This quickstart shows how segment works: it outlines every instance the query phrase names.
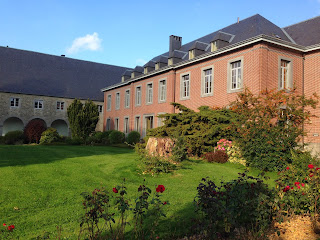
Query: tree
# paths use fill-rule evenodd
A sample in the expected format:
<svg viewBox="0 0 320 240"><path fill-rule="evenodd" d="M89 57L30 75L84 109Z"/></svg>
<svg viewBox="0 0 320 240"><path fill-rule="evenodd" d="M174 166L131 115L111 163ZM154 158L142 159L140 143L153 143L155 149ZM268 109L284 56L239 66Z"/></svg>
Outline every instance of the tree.
<svg viewBox="0 0 320 240"><path fill-rule="evenodd" d="M92 102L91 100L87 100L84 105L77 99L76 98L70 106L69 106L67 110L68 118L70 125L72 136L73 138L76 137L83 139L85 139L90 136L90 134L94 132L96 127L96 125L99 119L99 114L97 105Z"/></svg>
<svg viewBox="0 0 320 240"><path fill-rule="evenodd" d="M252 94L247 88L245 91L238 94L237 100L230 104L232 110L233 110L238 118L235 125L235 136L243 155L249 165L265 170L281 170L287 164L291 162L291 150L296 150L302 146L301 141L301 137L305 135L303 125L308 123L308 121L312 115L309 107L315 108L319 98L315 94L309 99L302 95L297 94L296 88L289 92L273 90L266 90L257 95Z"/></svg>

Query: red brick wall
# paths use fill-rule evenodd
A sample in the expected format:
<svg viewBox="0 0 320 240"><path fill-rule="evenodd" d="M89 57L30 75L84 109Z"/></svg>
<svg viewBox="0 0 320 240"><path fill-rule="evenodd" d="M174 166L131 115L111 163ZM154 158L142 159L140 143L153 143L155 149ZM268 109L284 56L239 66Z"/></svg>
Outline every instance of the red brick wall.
<svg viewBox="0 0 320 240"><path fill-rule="evenodd" d="M134 130L134 120L135 116L140 115L140 125L143 126L143 114L151 114L155 116L154 121L154 127L158 126L157 114L165 112L170 113L175 110L169 103L175 101L195 110L202 105L215 106L226 106L236 99L237 93L227 93L227 72L229 61L241 57L243 58L243 81L244 87L248 87L254 93L258 93L264 89L278 89L279 71L279 56L291 59L292 63L293 82L297 87L300 92L302 92L303 64L302 55L296 52L279 48L267 43L263 43L249 46L236 51L214 57L210 59L174 70L155 76L109 91L105 92L105 111L104 128L105 126L107 117L113 119L118 116L120 120L120 131L124 130L124 117L129 116L130 124L130 130ZM207 66L214 66L213 77L213 96L205 97L201 97L201 69ZM190 72L190 99L186 100L180 100L180 76L186 72ZM158 104L158 86L159 80L167 78L167 102ZM153 81L153 104L146 106L146 84ZM142 103L140 107L135 107L135 86L142 85ZM125 90L129 88L131 91L131 98L130 109L124 109L124 98ZM107 99L107 94L112 94L112 111L106 111ZM120 91L120 110L115 110L115 93ZM174 83L176 87L174 92Z"/></svg>

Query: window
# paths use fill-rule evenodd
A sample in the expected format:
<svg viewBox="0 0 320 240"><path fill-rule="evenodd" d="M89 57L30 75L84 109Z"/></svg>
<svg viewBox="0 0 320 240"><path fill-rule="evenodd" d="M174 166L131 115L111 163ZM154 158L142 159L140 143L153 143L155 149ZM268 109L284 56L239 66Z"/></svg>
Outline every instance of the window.
<svg viewBox="0 0 320 240"><path fill-rule="evenodd" d="M143 119L143 136L146 136L147 130L154 128L154 115L145 115Z"/></svg>
<svg viewBox="0 0 320 240"><path fill-rule="evenodd" d="M164 122L165 118L163 118L159 117L159 115L165 114L163 111L162 113L158 113L158 116L157 115L158 119L158 123L157 127L160 127L164 125Z"/></svg>
<svg viewBox="0 0 320 240"><path fill-rule="evenodd" d="M62 110L60 111L64 110L64 107L65 103L60 101L57 101L57 110Z"/></svg>
<svg viewBox="0 0 320 240"><path fill-rule="evenodd" d="M130 106L130 90L126 90L125 95L125 108L129 108Z"/></svg>
<svg viewBox="0 0 320 240"><path fill-rule="evenodd" d="M18 98L10 98L10 106L13 107L19 107L19 105L20 99Z"/></svg>
<svg viewBox="0 0 320 240"><path fill-rule="evenodd" d="M103 112L103 105L98 105L98 112L101 113Z"/></svg>
<svg viewBox="0 0 320 240"><path fill-rule="evenodd" d="M111 129L111 120L109 117L106 121L106 131L112 130Z"/></svg>
<svg viewBox="0 0 320 240"><path fill-rule="evenodd" d="M146 103L148 104L152 104L153 102L153 85L154 84L150 83L148 84L147 85Z"/></svg>
<svg viewBox="0 0 320 240"><path fill-rule="evenodd" d="M35 100L34 103L34 108L37 109L43 109L43 100Z"/></svg>
<svg viewBox="0 0 320 240"><path fill-rule="evenodd" d="M116 105L115 106L116 110L120 109L120 93L118 93L120 92L116 93Z"/></svg>
<svg viewBox="0 0 320 240"><path fill-rule="evenodd" d="M111 111L111 95L108 95L107 100L107 111Z"/></svg>
<svg viewBox="0 0 320 240"><path fill-rule="evenodd" d="M119 118L115 118L115 121L114 130L118 130L119 132Z"/></svg>
<svg viewBox="0 0 320 240"><path fill-rule="evenodd" d="M124 133L127 134L129 133L129 119L130 118L126 117L124 119Z"/></svg>
<svg viewBox="0 0 320 240"><path fill-rule="evenodd" d="M139 87L136 87L135 102L135 105L138 106L142 105L141 104L141 86L137 86Z"/></svg>
<svg viewBox="0 0 320 240"><path fill-rule="evenodd" d="M159 102L165 102L166 100L166 80L160 80L159 83Z"/></svg>
<svg viewBox="0 0 320 240"><path fill-rule="evenodd" d="M134 126L134 130L140 132L140 116L136 116L135 119Z"/></svg>
<svg viewBox="0 0 320 240"><path fill-rule="evenodd" d="M182 75L181 80L181 94L180 92L181 99L189 99L190 97L190 74L185 74L187 75Z"/></svg>
<svg viewBox="0 0 320 240"><path fill-rule="evenodd" d="M213 96L213 66L212 68L208 68L202 69L202 73L201 80L202 84L201 89L201 95L202 97L209 96Z"/></svg>
<svg viewBox="0 0 320 240"><path fill-rule="evenodd" d="M292 60L290 59L285 59L281 57L280 59L279 57L279 90L283 90L284 89L289 90L291 87L292 89Z"/></svg>
<svg viewBox="0 0 320 240"><path fill-rule="evenodd" d="M230 93L242 91L243 87L243 57L240 57L229 61L228 64L228 75L227 88L227 92Z"/></svg>

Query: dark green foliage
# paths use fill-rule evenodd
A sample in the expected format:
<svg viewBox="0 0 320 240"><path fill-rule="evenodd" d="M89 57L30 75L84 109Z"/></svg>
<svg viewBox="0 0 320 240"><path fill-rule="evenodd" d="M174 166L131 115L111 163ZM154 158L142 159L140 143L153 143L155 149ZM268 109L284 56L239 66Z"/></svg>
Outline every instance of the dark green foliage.
<svg viewBox="0 0 320 240"><path fill-rule="evenodd" d="M80 138L76 137L73 138L67 137L65 141L67 143L65 144L72 145L79 145L84 144L84 140Z"/></svg>
<svg viewBox="0 0 320 240"><path fill-rule="evenodd" d="M57 142L60 140L60 137L56 129L54 128L48 128L48 129L44 131L41 135L40 144L48 144L52 143Z"/></svg>
<svg viewBox="0 0 320 240"><path fill-rule="evenodd" d="M115 130L114 130L110 132L109 137L110 144L115 144L124 143L125 138L125 134L122 132Z"/></svg>
<svg viewBox="0 0 320 240"><path fill-rule="evenodd" d="M24 140L24 135L23 131L17 130L15 131L11 131L7 133L6 134L4 137L4 143L9 145L18 144L22 144Z"/></svg>
<svg viewBox="0 0 320 240"><path fill-rule="evenodd" d="M140 142L140 137L141 137L139 132L135 131L132 131L128 134L127 141L129 144L135 144Z"/></svg>
<svg viewBox="0 0 320 240"><path fill-rule="evenodd" d="M110 144L109 137L110 132L111 134L111 129L110 131L102 132L95 132L86 140L87 144L96 145L108 145Z"/></svg>
<svg viewBox="0 0 320 240"><path fill-rule="evenodd" d="M193 155L200 156L206 152L213 151L217 141L223 138L230 139L232 134L231 128L231 124L234 118L233 112L227 109L219 109L213 110L206 106L199 107L199 112L196 112L178 103L172 103L173 106L181 112L177 113L160 115L164 118L164 126L152 129L147 133L150 136L163 137L168 136L175 140L175 136L179 136L183 137L185 146L188 154Z"/></svg>
<svg viewBox="0 0 320 240"><path fill-rule="evenodd" d="M77 99L76 98L70 106L69 106L67 111L68 115L68 119L69 121L72 134L72 137L76 137L80 138L84 140L87 138L95 131L96 125L99 119L99 114L97 105L92 102L93 101L87 100L84 105Z"/></svg>
<svg viewBox="0 0 320 240"><path fill-rule="evenodd" d="M186 146L184 142L184 137L178 136L180 137L176 137L174 143L175 141L174 147L172 149L172 160L176 162L180 162L186 159L187 157L187 151Z"/></svg>
<svg viewBox="0 0 320 240"><path fill-rule="evenodd" d="M228 160L228 156L226 152L221 150L217 150L214 152L209 152L203 155L204 158L209 162L226 163Z"/></svg>
<svg viewBox="0 0 320 240"><path fill-rule="evenodd" d="M199 211L201 211L204 215L203 224L203 228L208 230L208 234L215 238L215 236L222 236L226 238L232 236L233 232L236 228L248 231L261 232L270 226L272 219L273 212L272 208L274 196L273 192L269 190L267 185L263 183L261 179L250 176L249 177L246 172L243 173L239 173L239 178L228 182L221 181L221 185L217 186L213 181L208 178L203 178L202 181L197 188L198 193L195 199Z"/></svg>
<svg viewBox="0 0 320 240"><path fill-rule="evenodd" d="M5 137L4 136L0 136L0 144L4 144L5 142Z"/></svg>

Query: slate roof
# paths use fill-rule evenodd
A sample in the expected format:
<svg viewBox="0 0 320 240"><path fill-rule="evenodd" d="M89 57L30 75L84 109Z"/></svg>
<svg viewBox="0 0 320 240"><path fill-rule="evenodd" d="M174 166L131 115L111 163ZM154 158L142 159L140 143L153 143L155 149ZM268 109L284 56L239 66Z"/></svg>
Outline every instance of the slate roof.
<svg viewBox="0 0 320 240"><path fill-rule="evenodd" d="M320 16L292 25L283 28L297 44L304 46L309 46L314 45L320 43Z"/></svg>
<svg viewBox="0 0 320 240"><path fill-rule="evenodd" d="M0 47L0 92L6 92L58 97L69 98L87 99L103 101L103 93L99 90L106 86L112 85L119 82L121 76L128 68L110 65L78 60L65 57L49 55L36 52L21 50L5 47Z"/></svg>
<svg viewBox="0 0 320 240"><path fill-rule="evenodd" d="M183 45L182 45L180 49L176 49L184 52L188 52L197 41L200 42L210 44L212 40L224 36L228 34L232 37L229 39L229 45L237 43L242 41L262 34L280 38L285 41L292 42L290 38L286 35L282 29L257 13L256 15L250 17L233 24L214 32ZM157 59L161 56L169 56L169 51L151 59L157 62ZM189 55L185 55L183 60L187 60ZM221 32L224 33L222 36Z"/></svg>

